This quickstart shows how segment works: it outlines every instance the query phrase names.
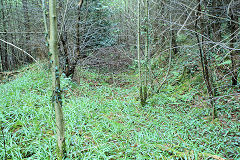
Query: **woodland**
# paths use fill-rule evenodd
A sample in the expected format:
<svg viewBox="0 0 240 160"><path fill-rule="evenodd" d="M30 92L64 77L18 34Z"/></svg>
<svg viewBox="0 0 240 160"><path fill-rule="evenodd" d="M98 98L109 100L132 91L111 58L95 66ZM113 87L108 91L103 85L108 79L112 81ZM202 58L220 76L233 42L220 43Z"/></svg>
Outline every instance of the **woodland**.
<svg viewBox="0 0 240 160"><path fill-rule="evenodd" d="M53 159L106 159L110 160L121 159L206 160L240 160L240 154L240 47L240 19L240 1L235 0L62 0L0 0L0 159L8 160L19 159L29 160L38 159L42 160Z"/></svg>

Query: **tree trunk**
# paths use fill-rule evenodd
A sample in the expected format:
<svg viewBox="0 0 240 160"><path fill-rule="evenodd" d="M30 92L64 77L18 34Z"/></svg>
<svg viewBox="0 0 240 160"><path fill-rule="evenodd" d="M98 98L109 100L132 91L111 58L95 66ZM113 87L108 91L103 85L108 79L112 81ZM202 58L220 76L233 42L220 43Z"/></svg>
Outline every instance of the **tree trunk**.
<svg viewBox="0 0 240 160"><path fill-rule="evenodd" d="M236 44L238 36L238 32L237 32L239 28L239 27L238 23L235 23L238 22L238 17L238 16L233 14L233 12L232 10L230 16L232 21L230 22L230 27L229 25L231 33L230 48L232 48L231 55L232 66L231 69L232 81L232 85L237 85L238 81L238 73L237 64L238 62L237 57L239 56L240 52L240 51L234 50L234 44ZM235 22L231 22L233 21L235 21Z"/></svg>
<svg viewBox="0 0 240 160"><path fill-rule="evenodd" d="M9 69L8 62L7 44L3 43L1 43L1 59L2 69L3 71L7 71ZM5 15L6 17L4 10L5 12L5 9L1 9L2 17L2 22L3 32L5 32L3 35L3 38L6 42L7 41L7 37L6 33L7 33L6 26L6 22ZM0 1L2 7L4 7L4 5L3 0Z"/></svg>
<svg viewBox="0 0 240 160"><path fill-rule="evenodd" d="M77 16L76 32L76 45L77 49L76 47L76 52L77 58L80 54L80 27L81 15L81 11L80 13L81 8L79 8L83 5L81 4L80 4L77 9L77 14L78 18Z"/></svg>
<svg viewBox="0 0 240 160"><path fill-rule="evenodd" d="M8 59L9 66L9 70L13 70L17 68L18 67L17 62L17 53L15 47L12 47L12 45L9 49L10 53L9 51L10 54L8 54L9 60ZM17 40L16 35L11 34L9 35L8 36L10 40L9 40L12 44L16 44L17 42ZM9 11L10 9L12 14L13 13L12 15L11 15L14 20L15 16L13 16L18 14L15 13L14 15L14 6L16 5L17 8L17 5L15 4L14 4L10 3L8 9L9 7ZM17 22L13 20L8 22L9 26L17 26L16 23Z"/></svg>
<svg viewBox="0 0 240 160"><path fill-rule="evenodd" d="M69 74L71 69L71 64L70 57L68 51L68 39L67 34L65 30L65 26L62 27L64 28L60 36L60 40L62 44L64 54L65 62L65 73L67 77L71 74Z"/></svg>
<svg viewBox="0 0 240 160"><path fill-rule="evenodd" d="M144 106L145 103L143 95L143 88L142 79L141 62L140 47L140 40L141 32L140 34L141 30L140 27L141 25L140 20L141 12L141 8L140 1L138 1L138 23L137 21L138 25L137 23L138 28L137 41L137 49L138 61L139 77L139 81L140 85L139 90L139 95L142 107L143 106Z"/></svg>
<svg viewBox="0 0 240 160"><path fill-rule="evenodd" d="M211 74L209 68L209 64L206 53L205 46L203 43L204 41L204 39L202 35L205 35L205 31L204 29L205 25L204 24L204 20L201 14L202 10L201 9L201 0L197 0L198 4L198 10L196 19L195 28L197 30L198 21L197 19L201 20L200 21L200 26L201 34L200 38L199 35L196 33L197 40L199 45L199 51L202 68L202 71L205 83L206 84L209 97L211 106L212 108L212 119L214 120L216 116L215 105L214 97L215 95L212 85L211 79L210 76Z"/></svg>
<svg viewBox="0 0 240 160"><path fill-rule="evenodd" d="M216 43L217 42L221 41L222 37L221 32L221 24L219 19L217 18L212 18L213 24L212 23L213 34L212 32L213 39ZM218 16L218 11L217 7L218 8L220 4L219 5L220 1L218 0L212 0L212 15L219 17Z"/></svg>
<svg viewBox="0 0 240 160"><path fill-rule="evenodd" d="M171 42L172 46L171 46L173 49L174 55L177 55L178 51L176 37L177 39L176 34L176 30L172 29L171 34L171 38L172 44Z"/></svg>
<svg viewBox="0 0 240 160"><path fill-rule="evenodd" d="M2 61L3 56L1 42L0 44L0 63L1 61L0 66L1 64L0 68L0 72L3 72L3 59Z"/></svg>
<svg viewBox="0 0 240 160"><path fill-rule="evenodd" d="M53 91L52 98L53 102L52 102L55 109L56 126L57 138L57 153L58 159L64 159L64 158L66 154L66 149L64 133L64 121L62 107L61 91L60 84L60 71L59 66L58 47L58 42L57 23L56 4L56 0L49 0L49 9L50 29L49 52L51 53L52 57L52 79L52 86Z"/></svg>
<svg viewBox="0 0 240 160"><path fill-rule="evenodd" d="M24 22L25 30L26 32L30 32L30 22L29 13L28 0L22 0L23 9L24 15ZM29 54L30 52L30 43L29 45L30 41L30 37L28 33L26 33L26 42L24 43L26 43L25 47L26 45L26 50ZM26 56L26 60L28 63L32 63L33 61L31 60L33 59L28 56Z"/></svg>
<svg viewBox="0 0 240 160"><path fill-rule="evenodd" d="M66 63L67 65L65 73L67 77L71 76L73 77L78 60L83 58L86 56L84 55L80 52L80 29L81 13L81 9L83 2L83 0L80 0L79 4L78 5L77 12L77 16L76 33L76 55L74 59L74 61L72 64L67 56L66 58Z"/></svg>
<svg viewBox="0 0 240 160"><path fill-rule="evenodd" d="M145 9L145 26L144 30L145 34L145 54L144 71L144 79L143 94L142 92L143 97L143 101L142 106L144 106L146 102L148 95L148 86L149 70L149 57L150 59L149 50L149 27L148 29L149 21L149 11L148 4L149 4L148 0L146 0L144 1Z"/></svg>

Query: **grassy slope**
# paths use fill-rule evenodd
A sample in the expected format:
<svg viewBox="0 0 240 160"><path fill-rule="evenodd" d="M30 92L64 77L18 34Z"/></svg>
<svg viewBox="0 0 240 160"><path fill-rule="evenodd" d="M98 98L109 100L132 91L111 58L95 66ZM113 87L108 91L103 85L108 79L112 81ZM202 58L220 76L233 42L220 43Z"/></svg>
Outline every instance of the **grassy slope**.
<svg viewBox="0 0 240 160"><path fill-rule="evenodd" d="M103 83L98 83L94 80L105 78L89 72L82 73L85 78L81 80L81 85L77 86L67 79L62 79L63 93L63 101L66 124L66 136L69 159L168 159L176 159L177 156L189 156L193 159L197 157L207 158L207 154L203 156L199 153L208 153L234 159L238 159L240 153L238 141L239 136L239 123L228 120L224 120L224 125L218 121L212 123L208 120L201 117L209 112L207 108L193 107L188 107L185 103L177 100L177 96L169 96L173 93L163 93L151 100L151 103L144 108L140 107L139 103L136 99L136 88L132 87L126 88L113 87ZM34 66L20 75L17 79L0 86L0 123L2 130L0 137L0 160L5 156L4 143L5 138L7 157L10 159L54 159L55 155L55 135L54 118L51 102L50 79L46 71L35 69L38 68Z"/></svg>

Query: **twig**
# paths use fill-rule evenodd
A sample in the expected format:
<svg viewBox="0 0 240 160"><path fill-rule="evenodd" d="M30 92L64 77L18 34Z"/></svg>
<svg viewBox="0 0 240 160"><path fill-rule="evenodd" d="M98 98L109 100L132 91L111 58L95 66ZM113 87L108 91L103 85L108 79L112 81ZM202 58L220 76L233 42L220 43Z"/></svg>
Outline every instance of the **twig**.
<svg viewBox="0 0 240 160"><path fill-rule="evenodd" d="M196 10L197 6L198 8L198 3L194 8L192 11L191 9L191 11L186 19L184 23L181 27L177 33L178 36L179 34L186 25L187 22L192 14L193 11Z"/></svg>
<svg viewBox="0 0 240 160"><path fill-rule="evenodd" d="M177 134L176 134L180 140L184 142L187 146L188 147L189 147L185 141Z"/></svg>
<svg viewBox="0 0 240 160"><path fill-rule="evenodd" d="M44 34L44 32L0 32L0 34Z"/></svg>

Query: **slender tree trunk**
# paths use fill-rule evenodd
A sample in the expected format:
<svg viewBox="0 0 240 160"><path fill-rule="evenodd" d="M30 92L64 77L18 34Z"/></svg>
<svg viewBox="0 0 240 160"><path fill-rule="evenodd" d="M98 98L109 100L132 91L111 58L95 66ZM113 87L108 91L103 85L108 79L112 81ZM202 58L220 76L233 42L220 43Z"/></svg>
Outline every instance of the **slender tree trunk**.
<svg viewBox="0 0 240 160"><path fill-rule="evenodd" d="M0 68L0 72L4 71L3 70L3 62L2 57L3 59L2 46L0 42L0 63L1 61L0 66L1 64Z"/></svg>
<svg viewBox="0 0 240 160"><path fill-rule="evenodd" d="M237 32L239 28L239 24L238 23L234 23L237 22L238 22L238 16L233 14L232 12L234 11L231 11L231 15L230 16L232 21L236 21L234 22L231 22L230 23L231 38L230 45L231 48L235 48L234 45L237 41L238 35L239 32ZM238 73L237 64L238 62L237 57L240 56L240 52L236 50L232 49L231 54L232 67L231 68L232 81L232 85L237 85L238 83Z"/></svg>
<svg viewBox="0 0 240 160"><path fill-rule="evenodd" d="M83 2L83 0L80 0L79 4L78 5L77 12L77 16L76 33L76 48L77 46L76 52L76 56L74 57L74 61L75 62L71 63L69 58L68 57L67 55L66 58L66 63L67 65L65 73L67 77L71 76L73 78L74 73L77 65L78 60L83 58L86 56L84 55L80 52L80 29L81 13L81 9Z"/></svg>
<svg viewBox="0 0 240 160"><path fill-rule="evenodd" d="M22 22L21 22L17 19L19 19L18 13L22 11L22 7L21 9L22 5L20 4L18 4L20 3L16 1L14 6L17 8L13 11L15 11L15 14L10 14L15 18L12 18L12 22L13 20L15 24L12 25L14 26L21 26L22 28ZM14 55L15 55L18 62L17 66L22 66L26 61L25 57L27 57L23 54L21 54L23 53L18 51L20 50L16 50L15 46L14 48ZM14 37L14 44L18 44L22 42L22 40L19 35L15 34ZM21 47L23 47L22 45Z"/></svg>
<svg viewBox="0 0 240 160"><path fill-rule="evenodd" d="M148 19L149 17L148 12L149 14L148 6L148 2L149 4L148 0L146 0L144 1L145 9L145 26L144 30L145 34L145 54L144 71L144 78L143 95L143 102L145 103L141 104L144 106L146 102L148 95L148 86L149 70L149 31L148 24L149 26L148 22L149 23Z"/></svg>
<svg viewBox="0 0 240 160"><path fill-rule="evenodd" d="M209 62L208 62L206 53L205 49L205 45L203 44L204 40L203 35L205 35L204 28L205 27L203 22L203 18L201 14L202 10L201 9L201 0L197 0L198 4L198 7L197 18L198 19L198 17L200 21L201 32L201 34L200 38L198 34L196 34L196 35L199 46L199 51L201 62L203 75L209 96L212 109L212 119L214 120L216 116L215 105L214 97L215 95L212 85L212 83L210 77ZM197 27L198 21L199 20L196 20L195 27L197 31Z"/></svg>
<svg viewBox="0 0 240 160"><path fill-rule="evenodd" d="M18 67L17 62L17 56L16 52L17 54L15 47L10 47L9 52L10 50L9 54L10 52L9 57L9 70L13 70L17 68ZM13 19L15 19L15 15L17 15L17 12L15 12L14 6L18 7L16 6L18 5L10 3L9 6L9 11L10 9L12 14L13 13L12 15L11 13L11 19L13 20L9 21L9 26L16 26L16 20ZM9 36L8 34L9 40L10 42L14 44L18 43L17 42L17 38L16 37L18 36L11 34Z"/></svg>
<svg viewBox="0 0 240 160"><path fill-rule="evenodd" d="M56 126L57 138L57 153L58 159L63 159L66 155L66 149L64 133L65 128L64 127L64 121L62 107L61 91L60 84L60 71L59 66L58 47L58 42L57 23L56 4L56 0L49 0L49 8L50 28L50 35L49 46L49 50L52 55L52 73L53 81L52 79L53 85L52 83L53 91L52 99L53 101L53 105L55 109Z"/></svg>
<svg viewBox="0 0 240 160"><path fill-rule="evenodd" d="M14 54L16 54L15 49L14 47L11 47L11 56L10 54L11 59L10 57L11 60L9 61L10 65L10 70L13 70L17 68L17 66L16 55ZM13 45L15 43L14 40L16 41L16 38L13 37L17 37L12 34L9 36L11 38Z"/></svg>
<svg viewBox="0 0 240 160"><path fill-rule="evenodd" d="M64 72L68 78L68 76L72 74L71 73L72 64L71 66L70 56L68 52L68 35L66 31L65 18L65 12L60 19L64 22L61 23L63 23L60 27L60 23L59 26L61 33L59 35L60 42L58 44L60 49L61 46L62 48L62 50L65 60L65 65ZM64 6L64 1L59 1L59 10L64 10L63 4ZM66 5L68 5L67 3ZM61 45L62 43L62 46Z"/></svg>
<svg viewBox="0 0 240 160"><path fill-rule="evenodd" d="M159 2L161 6L161 10L160 14L163 15L165 15L167 11L167 7L165 6L166 4L166 0L162 0ZM161 38L161 43L164 44L165 44L167 38L165 37L167 37L165 32L163 32ZM166 29L165 22L159 22L162 24L160 26L162 27L160 28L162 32L163 31ZM165 46L163 45L162 45L163 47Z"/></svg>
<svg viewBox="0 0 240 160"><path fill-rule="evenodd" d="M65 71L65 73L67 77L72 74L70 72L72 65L71 67L71 63L68 51L68 39L67 32L65 30L65 26L63 26L63 30L60 36L60 40L62 44L64 54L65 62L65 68L66 66Z"/></svg>
<svg viewBox="0 0 240 160"><path fill-rule="evenodd" d="M43 19L44 26L45 32L45 38L47 47L49 47L49 34L47 22L47 14L45 4L45 0L41 0L42 7Z"/></svg>
<svg viewBox="0 0 240 160"><path fill-rule="evenodd" d="M7 48L7 44L3 43L1 43L1 59L2 67L3 71L5 71L9 69L8 64L8 57ZM3 32L5 32L3 35L3 39L7 41L7 37L6 33L7 33L6 26L6 21L5 17L6 19L5 15L6 16L4 11L6 10L4 9L1 10L2 18L2 22ZM4 7L4 5L3 0L0 1L2 7Z"/></svg>
<svg viewBox="0 0 240 160"><path fill-rule="evenodd" d="M212 36L213 34L213 40L217 42L221 41L222 37L221 32L221 24L219 19L217 18L212 18L213 23L212 25L213 31ZM219 6L220 1L218 0L212 0L212 11L213 13L211 14L218 17L218 12L216 11L218 11L217 7Z"/></svg>
<svg viewBox="0 0 240 160"><path fill-rule="evenodd" d="M176 34L176 30L172 29L171 34L171 39L172 43L171 41L172 46L171 46L173 49L174 55L177 55L178 51L176 37L177 39Z"/></svg>
<svg viewBox="0 0 240 160"><path fill-rule="evenodd" d="M128 13L129 4L128 0L124 0L124 4L125 8L124 12L125 16L125 20L128 19L129 19L129 11ZM129 29L127 26L125 29L125 43L127 47L129 47L128 42L129 44ZM125 23L128 23L128 21L125 21Z"/></svg>
<svg viewBox="0 0 240 160"><path fill-rule="evenodd" d="M81 11L80 13L81 8L79 8L83 5L81 3L79 6L78 4L77 13L77 17L76 32L76 45L77 49L76 47L76 53L77 57L81 54L80 51L80 29L81 15Z"/></svg>
<svg viewBox="0 0 240 160"><path fill-rule="evenodd" d="M29 13L29 9L28 2L29 4L28 0L22 0L23 7L24 17L24 22L25 30L26 32L30 32L30 22ZM29 45L30 41L30 37L28 33L26 33L26 46L25 44L27 52L30 53L30 43ZM28 56L27 55L26 60L28 63L32 63L33 62L31 58Z"/></svg>
<svg viewBox="0 0 240 160"><path fill-rule="evenodd" d="M45 6L45 0L41 0L42 8L43 19L45 34L44 32L45 35L46 47L50 48L49 47L49 32L47 22L47 10ZM50 54L48 54L47 56L49 63L51 58L50 55ZM49 64L48 69L49 71L51 68L51 66L50 65L52 64Z"/></svg>
<svg viewBox="0 0 240 160"><path fill-rule="evenodd" d="M137 16L138 22L137 21L138 25L137 23L138 28L137 43L137 47L138 61L139 77L140 86L139 89L139 93L141 104L143 107L145 103L145 101L144 103L143 92L142 76L141 65L141 61L140 46L140 39L141 33L140 33L141 31L140 26L141 26L140 22L141 12L141 7L140 0L138 2L138 18Z"/></svg>

